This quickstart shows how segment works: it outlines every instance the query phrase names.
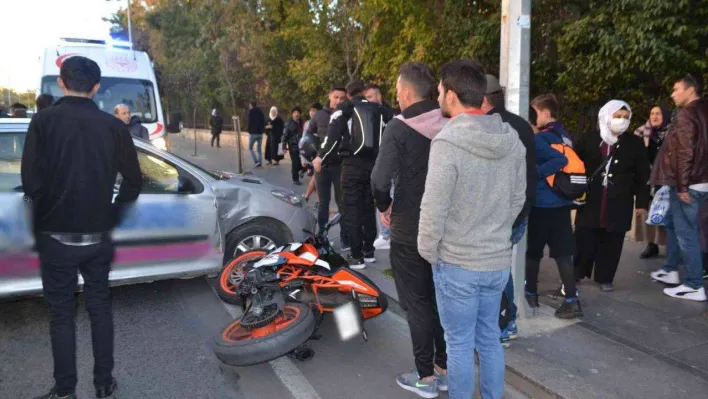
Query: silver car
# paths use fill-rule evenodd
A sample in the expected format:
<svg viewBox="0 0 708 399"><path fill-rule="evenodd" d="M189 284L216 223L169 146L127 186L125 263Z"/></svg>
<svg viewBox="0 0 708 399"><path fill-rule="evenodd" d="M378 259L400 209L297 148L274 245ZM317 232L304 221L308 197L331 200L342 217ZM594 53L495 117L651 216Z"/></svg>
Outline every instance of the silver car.
<svg viewBox="0 0 708 399"><path fill-rule="evenodd" d="M223 263L244 252L256 249L272 250L289 242L305 240L304 230L314 231L316 227L315 217L304 205L300 197L290 190L271 185L259 178L206 170L170 153L162 151L139 139L134 139L144 183L139 199L124 220L112 233L117 250L110 277L112 285L138 283L164 279L194 277L218 273ZM23 199L20 171L23 144L29 124L29 119L0 119L0 299L41 294L42 286L39 274L39 258L33 247L33 240L30 230L30 220Z"/></svg>

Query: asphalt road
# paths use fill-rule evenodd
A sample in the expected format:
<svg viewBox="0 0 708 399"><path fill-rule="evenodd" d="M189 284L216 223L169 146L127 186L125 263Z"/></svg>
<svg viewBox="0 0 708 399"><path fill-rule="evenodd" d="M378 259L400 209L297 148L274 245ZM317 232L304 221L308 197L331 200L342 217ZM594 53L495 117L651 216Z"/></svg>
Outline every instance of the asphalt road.
<svg viewBox="0 0 708 399"><path fill-rule="evenodd" d="M175 280L113 288L115 329L115 374L119 384L119 398L216 398L253 399L287 398L300 399L413 398L418 397L399 388L394 382L395 374L409 370L414 366L408 328L403 318L391 311L365 324L369 334L369 342L356 338L347 342L340 341L331 318L326 319L321 328L322 340L309 342L316 354L312 360L303 363L287 357L259 366L240 368L222 365L215 357L211 348L214 336L237 315L238 310L221 302L213 292L211 279ZM0 398L31 398L47 391L52 385L52 361L49 342L47 309L40 297L0 304ZM79 398L93 398L90 323L83 302L83 295L79 295L77 322L79 385L77 391ZM188 158L207 167L230 170L235 170L234 148L213 150L200 143L201 156ZM261 169L255 172L274 183L289 186L289 165L282 165L277 168ZM193 149L189 142L176 138L172 146L174 153L187 156ZM510 388L507 397L521 397ZM301 193L305 186L294 186Z"/></svg>

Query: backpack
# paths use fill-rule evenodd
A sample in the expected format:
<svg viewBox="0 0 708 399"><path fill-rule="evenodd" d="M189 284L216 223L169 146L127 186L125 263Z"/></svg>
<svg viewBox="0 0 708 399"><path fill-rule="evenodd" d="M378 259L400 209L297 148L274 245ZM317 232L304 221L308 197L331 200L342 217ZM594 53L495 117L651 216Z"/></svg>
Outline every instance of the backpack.
<svg viewBox="0 0 708 399"><path fill-rule="evenodd" d="M586 203L588 190L589 186L584 163L577 154L572 147L567 144L562 139L561 143L550 143L551 147L562 154L567 158L568 162L566 166L555 174L547 177L546 180L551 188L566 199L572 200L575 206L581 206ZM563 138L559 133L553 132L560 137Z"/></svg>
<svg viewBox="0 0 708 399"><path fill-rule="evenodd" d="M348 123L349 127L349 133L348 149L351 155L375 159L377 155L382 134L385 126L382 106L376 103L365 101L352 103L354 107L352 118Z"/></svg>

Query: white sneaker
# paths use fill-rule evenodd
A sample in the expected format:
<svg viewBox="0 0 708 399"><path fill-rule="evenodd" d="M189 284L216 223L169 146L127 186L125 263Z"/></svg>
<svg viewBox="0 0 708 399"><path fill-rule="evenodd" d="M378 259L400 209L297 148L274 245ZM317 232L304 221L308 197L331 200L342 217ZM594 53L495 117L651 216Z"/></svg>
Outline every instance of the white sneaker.
<svg viewBox="0 0 708 399"><path fill-rule="evenodd" d="M365 252L364 257L364 261L367 263L374 263L377 261L373 252L372 252L367 254Z"/></svg>
<svg viewBox="0 0 708 399"><path fill-rule="evenodd" d="M390 238L386 238L382 236L379 236L375 241L373 245L375 249L380 250L386 250L390 249Z"/></svg>
<svg viewBox="0 0 708 399"><path fill-rule="evenodd" d="M650 273L651 279L667 284L675 285L680 284L679 272L675 271L666 271L662 269Z"/></svg>
<svg viewBox="0 0 708 399"><path fill-rule="evenodd" d="M706 301L708 298L706 297L705 288L703 287L696 289L691 288L685 285L681 285L673 288L667 288L663 290L665 294L672 297L677 298L685 299L695 301Z"/></svg>

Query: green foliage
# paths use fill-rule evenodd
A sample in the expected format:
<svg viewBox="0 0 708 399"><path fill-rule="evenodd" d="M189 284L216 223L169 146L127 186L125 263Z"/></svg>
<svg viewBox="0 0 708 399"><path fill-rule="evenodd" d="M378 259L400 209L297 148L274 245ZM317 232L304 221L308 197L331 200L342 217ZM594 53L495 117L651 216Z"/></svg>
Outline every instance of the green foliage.
<svg viewBox="0 0 708 399"><path fill-rule="evenodd" d="M399 67L409 61L423 61L436 71L445 62L463 58L475 58L492 74L498 73L500 38L501 0L253 0L237 1L215 0L149 0L133 3L133 34L137 47L149 51L155 60L162 90L169 106L187 111L196 105L201 115L218 105L232 113L244 114L248 100L256 98L263 106L278 105L284 117L290 107L324 100L330 86L358 78L381 85L389 102L395 102L395 83ZM658 101L669 103L670 88L676 76L688 72L707 73L708 63L708 2L690 0L534 0L532 14L532 49L531 92L533 96L548 92L558 93L563 102L563 118L573 131L587 131L595 125L599 107L611 98L621 98L632 105L637 116L633 122L642 124L651 104ZM120 13L111 20L119 30L126 26L125 13Z"/></svg>

